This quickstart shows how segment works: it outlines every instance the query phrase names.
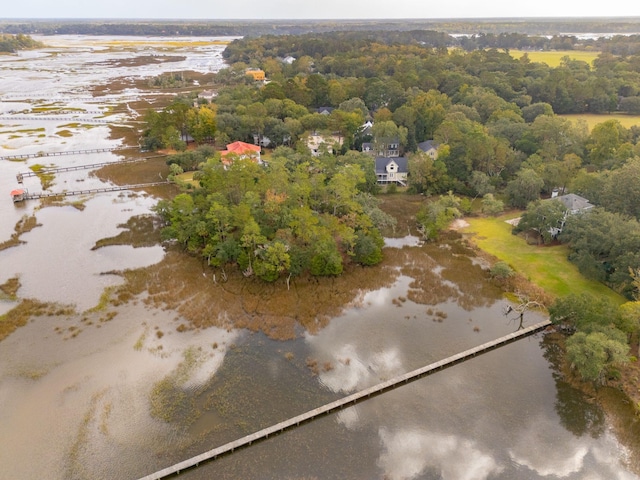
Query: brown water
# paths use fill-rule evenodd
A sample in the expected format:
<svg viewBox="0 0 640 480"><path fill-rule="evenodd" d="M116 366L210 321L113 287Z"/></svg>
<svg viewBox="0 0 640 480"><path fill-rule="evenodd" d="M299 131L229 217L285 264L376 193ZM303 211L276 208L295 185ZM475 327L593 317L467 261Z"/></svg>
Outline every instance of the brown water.
<svg viewBox="0 0 640 480"><path fill-rule="evenodd" d="M116 236L130 217L149 213L155 198L146 195L104 194L83 199L84 210L70 205L41 208L35 201L14 207L7 193L15 187L15 174L44 159L22 162L0 161L0 241L8 239L21 216L34 214L41 226L22 236L27 243L0 252L0 284L18 276L22 285L18 297L75 304L78 314L36 318L0 343L0 478L95 479L136 478L352 392L513 331L518 326L502 314L505 303L482 273L482 264L455 244L421 245L413 238L389 241L387 287L355 292L341 312L312 334L297 326L291 341L277 341L247 330L213 327L182 331L189 322L174 310L143 303L145 295L119 307L93 311L105 287L123 283L123 278L103 273L160 263L165 253L159 246L137 248L117 245L91 250L99 239ZM624 465L638 460L613 434L611 425L600 408L561 379L555 350L540 334L495 351L180 475L187 478L322 479L475 479L638 479ZM51 38L59 47L0 60L0 97L26 100L1 103L2 115L62 96L85 95L89 86L123 75L149 75L166 66L106 68L97 61L148 54L158 49L113 51L97 44L110 39ZM73 148L98 148L116 144L102 127L74 130L73 137L57 137L51 120L0 120L0 155ZM77 172L57 176L52 190L79 184L102 185L100 179ZM115 153L84 157L52 157L45 160L59 166L117 160ZM189 52L185 65L220 65L214 49ZM218 290L209 281L197 286L214 304ZM233 325L216 304L214 324ZM260 301L246 288L247 306ZM525 319L530 325L541 318L528 312ZM16 302L0 301L0 314ZM42 126L44 133L17 133ZM31 178L28 188L36 190L39 182ZM69 104L92 105L86 99Z"/></svg>

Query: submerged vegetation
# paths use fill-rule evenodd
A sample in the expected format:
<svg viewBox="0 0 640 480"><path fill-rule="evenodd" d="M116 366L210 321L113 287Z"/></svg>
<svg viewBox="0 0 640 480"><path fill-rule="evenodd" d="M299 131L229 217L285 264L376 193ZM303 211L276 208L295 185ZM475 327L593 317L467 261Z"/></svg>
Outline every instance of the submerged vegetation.
<svg viewBox="0 0 640 480"><path fill-rule="evenodd" d="M35 317L42 316L65 316L74 314L75 310L71 307L52 303L47 303L32 299L24 299L16 306L4 315L0 315L0 341L7 337L18 328L25 325L28 321Z"/></svg>
<svg viewBox="0 0 640 480"><path fill-rule="evenodd" d="M14 233L12 234L10 239L0 244L0 251L9 248L19 245L25 242L19 239L21 235L28 232L41 225L37 223L36 215L27 216L25 215L17 222L14 229Z"/></svg>

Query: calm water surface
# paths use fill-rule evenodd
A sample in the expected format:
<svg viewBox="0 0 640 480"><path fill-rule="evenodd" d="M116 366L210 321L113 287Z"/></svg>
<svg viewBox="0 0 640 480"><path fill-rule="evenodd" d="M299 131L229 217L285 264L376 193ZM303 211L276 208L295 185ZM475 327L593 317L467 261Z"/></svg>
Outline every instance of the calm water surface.
<svg viewBox="0 0 640 480"><path fill-rule="evenodd" d="M502 314L505 302L479 291L456 294L431 306L408 300L413 278L403 274L388 288L366 293L316 335L303 334L295 341L276 342L260 334L214 328L179 333L176 329L183 320L174 312L151 309L138 300L119 307L113 320L89 309L98 304L103 288L120 283L120 278L104 272L153 264L164 257L161 247L136 248L117 246L91 250L97 240L116 235L131 216L148 213L156 200L143 194L104 194L84 199L84 211L70 206L40 208L36 200L14 207L7 193L16 187L15 174L38 162L62 166L118 160L116 153L48 158L0 163L0 241L6 241L23 215L35 215L41 226L22 236L26 243L0 252L0 284L18 275L22 284L18 297L75 304L79 315L36 318L0 343L0 478L95 479L136 478L353 392L515 330L518 326ZM618 442L601 410L559 379L552 354L541 334L510 345L183 474L184 478L327 479L589 479L638 479L625 466L632 454ZM0 58L0 155L115 146L105 126L71 127L72 137L57 135L67 121L13 118L48 102L101 111L119 99L87 100L87 87L124 75L148 76L183 68L209 72L220 67L222 46L181 48L186 60L165 65L108 67L105 61L167 52L154 40L135 49L110 49L107 37L46 37L51 48ZM410 248L414 257L433 256L435 280L455 292L469 285L448 275L440 251L409 238L388 242L388 248ZM83 171L57 176L51 190L103 184ZM458 267L473 276L474 261L464 258ZM14 302L0 301L0 313L14 307ZM38 179L29 179L28 189L40 190ZM526 322L535 323L541 318L528 312ZM146 92L134 91L125 93L136 97Z"/></svg>

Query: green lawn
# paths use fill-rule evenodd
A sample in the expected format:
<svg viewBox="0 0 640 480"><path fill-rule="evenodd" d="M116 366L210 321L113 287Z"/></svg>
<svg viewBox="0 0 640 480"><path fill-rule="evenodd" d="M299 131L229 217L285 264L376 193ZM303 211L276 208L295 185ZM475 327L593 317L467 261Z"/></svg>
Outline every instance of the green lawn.
<svg viewBox="0 0 640 480"><path fill-rule="evenodd" d="M593 130L593 127L608 120L617 120L626 128L640 125L640 115L620 114L564 114L559 116L573 120L586 120L589 130Z"/></svg>
<svg viewBox="0 0 640 480"><path fill-rule="evenodd" d="M593 51L565 50L566 51L527 51L514 49L510 49L509 54L514 58L519 59L526 53L532 62L536 62L545 63L551 67L556 67L560 65L563 57L567 56L573 60L577 60L584 61L591 65L601 52Z"/></svg>
<svg viewBox="0 0 640 480"><path fill-rule="evenodd" d="M599 296L605 296L618 303L623 303L625 299L599 282L589 280L582 276L575 265L567 259L568 250L566 246L559 245L553 246L542 246L530 245L521 237L510 234L513 227L505 221L519 215L511 213L497 218L467 218L468 226L460 231L471 235L471 240L481 249L507 263L516 271L549 293L555 296L563 296L573 293L580 293L584 292Z"/></svg>

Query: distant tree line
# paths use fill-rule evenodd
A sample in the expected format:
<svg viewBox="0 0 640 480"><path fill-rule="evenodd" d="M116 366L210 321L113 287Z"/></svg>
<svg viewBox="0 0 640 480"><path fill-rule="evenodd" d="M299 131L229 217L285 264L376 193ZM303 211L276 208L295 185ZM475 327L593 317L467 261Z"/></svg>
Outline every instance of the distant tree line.
<svg viewBox="0 0 640 480"><path fill-rule="evenodd" d="M159 35L178 36L182 35L205 36L213 35L238 36L258 36L276 33L283 35L297 35L312 32L356 31L387 30L391 31L412 30L429 30L457 34L486 34L519 33L528 35L547 36L559 35L566 32L576 33L631 34L638 32L638 23L635 19L587 18L565 19L506 19L469 19L463 20L439 19L331 20L190 20L180 21L142 20L131 21L121 20L68 20L54 19L32 20L0 20L0 32L15 34L42 34L47 35L62 34L113 35Z"/></svg>

